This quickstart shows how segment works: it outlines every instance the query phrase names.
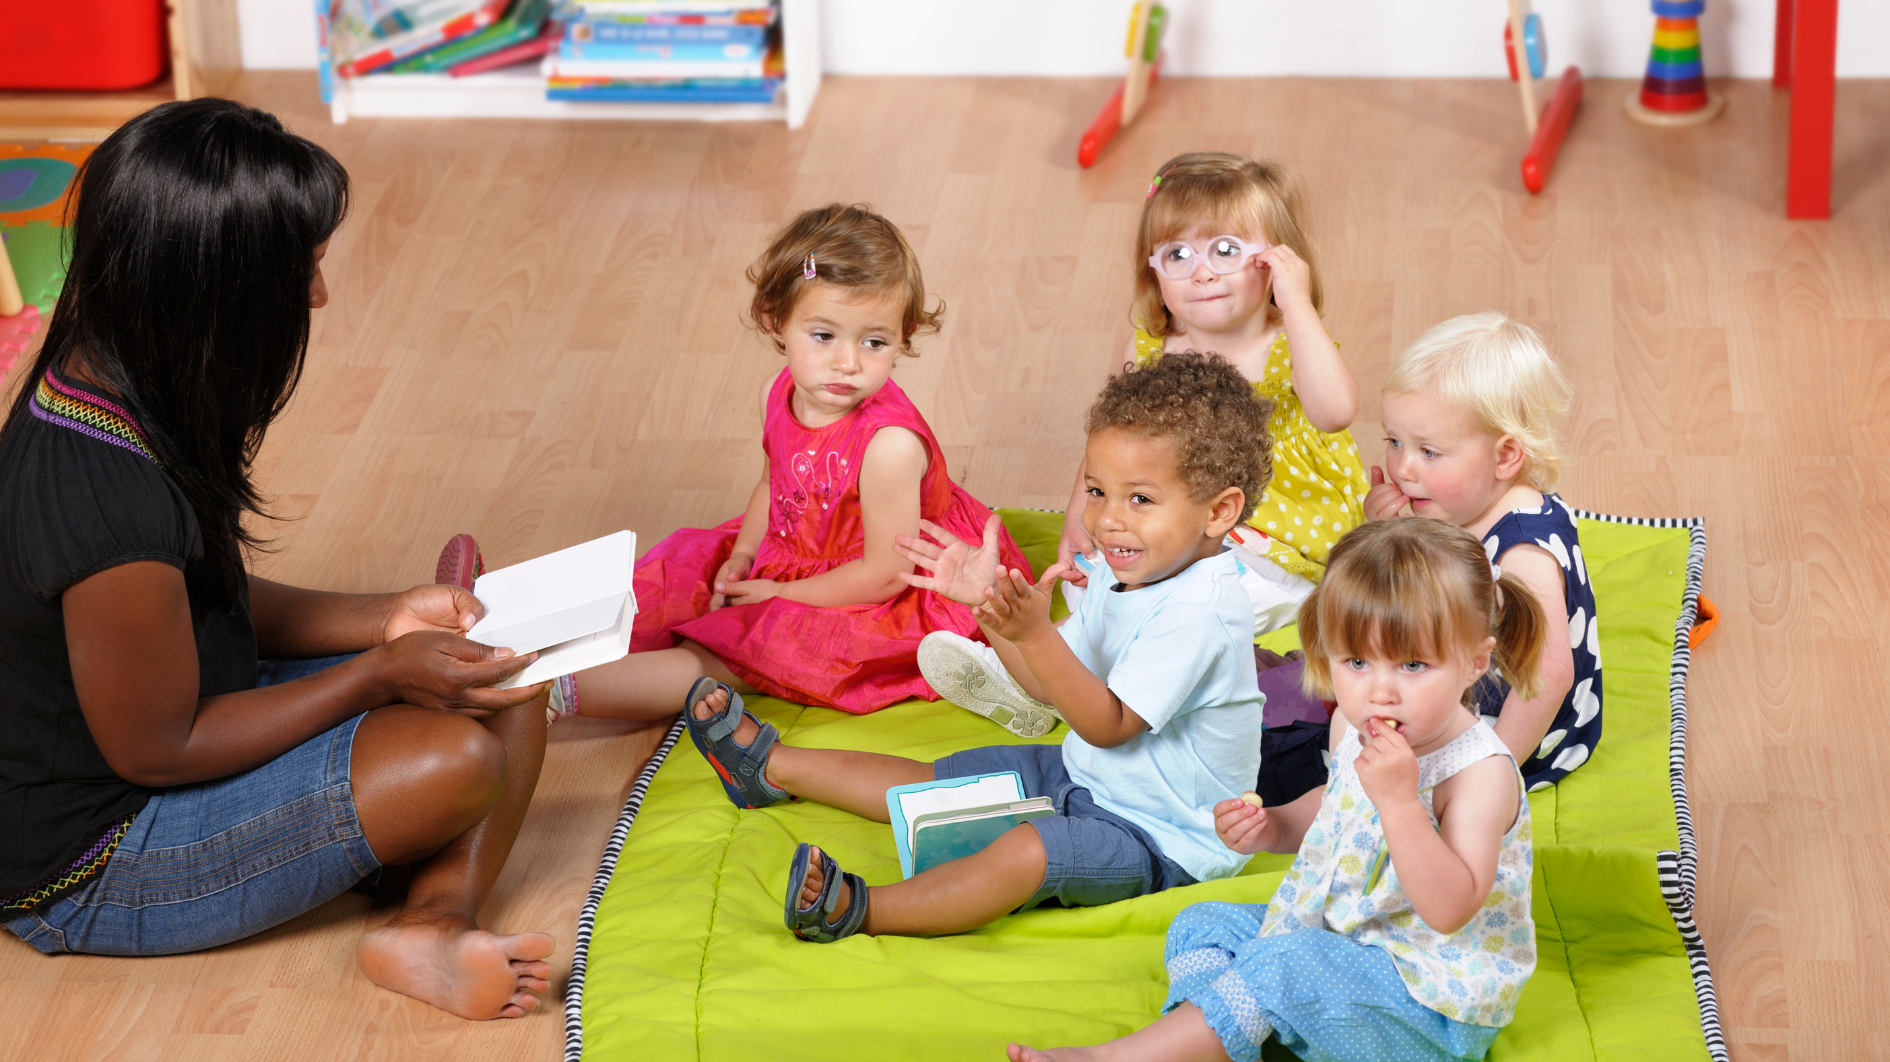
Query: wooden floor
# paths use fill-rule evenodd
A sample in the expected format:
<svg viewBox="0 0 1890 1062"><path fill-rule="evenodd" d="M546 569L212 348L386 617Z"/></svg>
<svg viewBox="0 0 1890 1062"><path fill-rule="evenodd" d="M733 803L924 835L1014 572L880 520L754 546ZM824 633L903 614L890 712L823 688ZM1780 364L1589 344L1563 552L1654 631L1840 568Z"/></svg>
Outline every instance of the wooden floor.
<svg viewBox="0 0 1890 1062"><path fill-rule="evenodd" d="M1834 221L1782 220L1785 98L1759 83L1729 84L1726 116L1701 130L1655 132L1622 118L1626 82L1594 82L1546 194L1524 195L1516 167L1524 141L1512 86L1498 81L1172 80L1092 172L1073 167L1074 142L1109 88L1102 81L828 79L809 126L363 121L330 126L305 74L250 76L237 91L335 152L354 175L356 203L326 262L333 303L319 314L305 384L264 448L259 474L285 520L264 574L325 589L382 590L429 580L434 552L452 532L473 531L498 565L628 526L644 542L738 512L760 468L752 397L781 361L740 326L744 267L791 212L834 199L869 201L904 227L947 310L944 331L898 370L968 489L990 504L1061 507L1081 443L1080 416L1126 334L1131 232L1152 172L1170 154L1204 147L1288 159L1309 176L1328 315L1366 398L1356 436L1376 454L1377 392L1389 355L1440 318L1493 306L1538 325L1579 386L1565 496L1583 507L1625 514L1707 516L1706 588L1726 617L1692 669L1691 789L1701 848L1699 913L1735 1058L1746 1060L1882 1058L1890 977L1890 777L1882 745L1857 726L1884 718L1890 554L1890 83L1840 82ZM353 939L378 912L352 893L263 937L206 954L157 959L45 958L0 933L0 1059L555 1059L563 1038L557 1002L525 1020L472 1025L374 988L354 969ZM655 735L580 721L555 729L537 801L487 914L494 927L554 931L562 986L576 914L612 820Z"/></svg>

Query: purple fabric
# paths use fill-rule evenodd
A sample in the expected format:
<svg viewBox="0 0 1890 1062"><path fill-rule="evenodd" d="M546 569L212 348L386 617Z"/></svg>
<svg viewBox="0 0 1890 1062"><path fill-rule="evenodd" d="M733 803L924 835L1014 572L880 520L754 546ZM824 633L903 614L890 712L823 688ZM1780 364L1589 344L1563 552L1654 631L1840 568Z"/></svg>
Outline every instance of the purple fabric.
<svg viewBox="0 0 1890 1062"><path fill-rule="evenodd" d="M1266 697L1263 713L1263 724L1265 728L1285 727L1296 721L1327 723L1330 719L1330 712L1323 701L1306 693L1301 685L1304 668L1304 660L1294 660L1258 673L1258 688Z"/></svg>

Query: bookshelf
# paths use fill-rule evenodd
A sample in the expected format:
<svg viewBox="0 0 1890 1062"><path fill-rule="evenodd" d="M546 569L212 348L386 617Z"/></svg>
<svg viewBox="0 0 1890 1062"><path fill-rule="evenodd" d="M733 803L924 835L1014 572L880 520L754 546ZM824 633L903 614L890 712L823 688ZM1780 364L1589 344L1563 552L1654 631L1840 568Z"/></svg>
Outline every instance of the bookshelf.
<svg viewBox="0 0 1890 1062"><path fill-rule="evenodd" d="M785 76L780 97L775 103L618 103L557 101L546 99L546 80L532 64L459 78L443 74L372 74L355 78L334 78L331 117L338 125L354 117L397 118L524 118L529 119L785 121L789 128L799 128L806 120L821 83L819 0L781 0L782 41Z"/></svg>
<svg viewBox="0 0 1890 1062"><path fill-rule="evenodd" d="M123 91L83 92L0 91L0 140L101 140L126 121L162 102L225 93L242 70L236 0L171 0L167 5L168 34L171 48L170 71L151 85Z"/></svg>

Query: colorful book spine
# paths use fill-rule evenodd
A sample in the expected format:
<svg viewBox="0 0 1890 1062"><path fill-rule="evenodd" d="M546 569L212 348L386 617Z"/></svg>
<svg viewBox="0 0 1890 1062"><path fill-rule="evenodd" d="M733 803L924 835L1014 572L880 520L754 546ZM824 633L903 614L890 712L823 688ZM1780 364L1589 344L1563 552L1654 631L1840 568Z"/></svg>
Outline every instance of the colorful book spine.
<svg viewBox="0 0 1890 1062"><path fill-rule="evenodd" d="M662 12L631 14L585 12L582 20L593 24L650 25L745 25L770 26L776 21L777 8L712 13L672 13Z"/></svg>
<svg viewBox="0 0 1890 1062"><path fill-rule="evenodd" d="M732 62L727 60L705 61L667 61L575 60L555 55L549 63L546 72L550 79L597 78L617 80L650 79L670 80L708 78L755 78L766 76L763 60Z"/></svg>
<svg viewBox="0 0 1890 1062"><path fill-rule="evenodd" d="M472 34L496 22L508 5L509 0L491 0L486 4L451 19L436 27L406 35L365 53L354 56L336 67L336 74L345 77L354 77L390 66L400 60Z"/></svg>
<svg viewBox="0 0 1890 1062"><path fill-rule="evenodd" d="M552 0L514 0L512 6L501 19L480 31L402 60L388 68L391 73L436 73L482 56L534 40L542 33L550 14Z"/></svg>
<svg viewBox="0 0 1890 1062"><path fill-rule="evenodd" d="M553 23L538 38L495 51L466 61L449 68L448 73L455 78L464 77L499 69L542 57L556 48L560 34L559 28Z"/></svg>
<svg viewBox="0 0 1890 1062"><path fill-rule="evenodd" d="M754 79L706 79L671 81L615 81L589 82L578 80L554 80L549 83L547 99L573 102L689 103L773 103L777 97L781 82L778 78Z"/></svg>
<svg viewBox="0 0 1890 1062"><path fill-rule="evenodd" d="M317 67L321 102L327 105L334 103L334 73L330 42L330 0L315 0L315 25L317 41Z"/></svg>
<svg viewBox="0 0 1890 1062"><path fill-rule="evenodd" d="M667 63L758 63L763 53L760 44L678 44L611 42L594 42L586 44L572 44L567 37L559 51L560 62L614 62L628 65L654 62Z"/></svg>
<svg viewBox="0 0 1890 1062"><path fill-rule="evenodd" d="M584 19L591 20L603 17L638 17L686 15L725 16L741 12L769 12L775 0L578 0L576 6Z"/></svg>
<svg viewBox="0 0 1890 1062"><path fill-rule="evenodd" d="M758 49L765 44L768 28L762 25L663 24L577 21L566 26L566 40L578 45L636 44L703 45L743 44Z"/></svg>

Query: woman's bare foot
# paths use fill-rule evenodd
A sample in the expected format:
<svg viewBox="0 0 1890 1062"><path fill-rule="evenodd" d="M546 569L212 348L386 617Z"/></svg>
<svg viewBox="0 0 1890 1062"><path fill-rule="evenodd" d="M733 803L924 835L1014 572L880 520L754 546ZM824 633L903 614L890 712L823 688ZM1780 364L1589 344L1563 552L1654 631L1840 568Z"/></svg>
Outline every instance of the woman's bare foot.
<svg viewBox="0 0 1890 1062"><path fill-rule="evenodd" d="M1079 1048L1073 1047L1042 1050L1011 1042L1007 1049L1008 1062L1092 1062L1106 1058L1098 1048Z"/></svg>
<svg viewBox="0 0 1890 1062"><path fill-rule="evenodd" d="M357 958L364 973L379 986L419 999L461 1017L477 1020L522 1016L539 1004L538 994L546 989L551 968L544 960L552 952L552 938L540 932L501 936L461 923L394 921L364 933L357 946Z"/></svg>

